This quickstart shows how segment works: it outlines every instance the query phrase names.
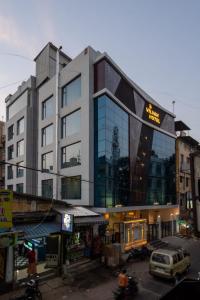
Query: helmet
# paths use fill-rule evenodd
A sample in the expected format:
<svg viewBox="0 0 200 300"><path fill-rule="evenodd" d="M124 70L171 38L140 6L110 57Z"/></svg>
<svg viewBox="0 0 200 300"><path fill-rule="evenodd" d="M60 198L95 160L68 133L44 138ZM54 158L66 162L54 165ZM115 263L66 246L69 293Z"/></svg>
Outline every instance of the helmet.
<svg viewBox="0 0 200 300"><path fill-rule="evenodd" d="M31 279L28 283L29 286L33 287L35 284L35 280L33 279Z"/></svg>

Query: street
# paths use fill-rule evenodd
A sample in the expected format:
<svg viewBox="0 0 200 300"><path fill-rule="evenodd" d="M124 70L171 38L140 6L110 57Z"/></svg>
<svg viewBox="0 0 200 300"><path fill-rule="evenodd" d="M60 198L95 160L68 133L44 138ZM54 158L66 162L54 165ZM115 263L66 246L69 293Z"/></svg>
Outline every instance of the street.
<svg viewBox="0 0 200 300"><path fill-rule="evenodd" d="M109 300L113 299L112 291L116 289L117 285L117 279L109 269L102 268L86 274L81 275L79 279L70 286L65 284L65 282L60 278L55 278L41 284L40 289L42 292L44 300L85 300L93 300L91 299L100 300ZM128 264L127 267L128 274L136 276L139 283L139 293L133 299L144 299L153 300L158 299L173 287L172 283L167 281L151 277L148 272L148 261L143 262L133 262ZM188 275L192 277L197 277L200 266L200 255L199 251L200 247L200 240L186 239L175 237L168 237L168 238L163 239L171 244L184 247L186 249L191 253L191 259L192 263L190 271ZM11 297L22 294L22 291L18 291L0 297L3 300L7 300Z"/></svg>

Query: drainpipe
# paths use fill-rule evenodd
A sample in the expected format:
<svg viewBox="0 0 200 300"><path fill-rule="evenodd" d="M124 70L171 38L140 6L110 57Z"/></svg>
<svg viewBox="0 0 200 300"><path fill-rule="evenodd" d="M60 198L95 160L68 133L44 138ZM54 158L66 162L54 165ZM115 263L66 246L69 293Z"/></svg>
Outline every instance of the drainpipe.
<svg viewBox="0 0 200 300"><path fill-rule="evenodd" d="M59 151L59 113L59 78L60 74L59 69L59 60L60 52L62 48L62 46L60 46L58 50L57 48L56 59L56 91L55 95L56 107L56 121L55 126L56 131L55 142L56 146L55 151L55 167L56 165L55 173L59 174L59 156L60 158ZM56 199L58 199L58 175L56 175Z"/></svg>

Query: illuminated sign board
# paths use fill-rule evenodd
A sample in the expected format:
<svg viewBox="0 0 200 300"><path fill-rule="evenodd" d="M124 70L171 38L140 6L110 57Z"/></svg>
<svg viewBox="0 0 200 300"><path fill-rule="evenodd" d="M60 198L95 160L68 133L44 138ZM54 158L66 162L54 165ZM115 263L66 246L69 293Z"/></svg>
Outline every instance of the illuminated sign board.
<svg viewBox="0 0 200 300"><path fill-rule="evenodd" d="M160 114L157 112L153 110L152 104L149 103L147 107L146 105L146 112L148 116L148 120L149 119L158 124L160 124Z"/></svg>
<svg viewBox="0 0 200 300"><path fill-rule="evenodd" d="M73 215L65 213L63 214L62 215L62 230L68 232L73 232L73 224L74 220Z"/></svg>
<svg viewBox="0 0 200 300"><path fill-rule="evenodd" d="M6 190L0 190L0 228L11 228L12 226L12 205L13 195L12 191Z"/></svg>

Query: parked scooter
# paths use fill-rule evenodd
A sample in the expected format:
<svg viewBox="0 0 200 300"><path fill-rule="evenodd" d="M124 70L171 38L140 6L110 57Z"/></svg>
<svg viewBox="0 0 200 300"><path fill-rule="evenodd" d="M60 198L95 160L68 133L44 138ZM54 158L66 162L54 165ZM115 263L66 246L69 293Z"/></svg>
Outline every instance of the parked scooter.
<svg viewBox="0 0 200 300"><path fill-rule="evenodd" d="M21 286L25 286L26 287L24 295L10 299L11 300L42 300L42 295L39 289L38 281L39 277L35 277L37 278L32 279L27 282L22 284Z"/></svg>
<svg viewBox="0 0 200 300"><path fill-rule="evenodd" d="M149 249L145 246L144 246L140 248L133 248L130 252L128 256L127 261L128 262L133 259L137 259L144 260L149 257L150 257L150 253Z"/></svg>
<svg viewBox="0 0 200 300"><path fill-rule="evenodd" d="M123 289L119 287L117 290L113 292L114 298L116 300L133 299L133 297L138 291L138 283L135 277L128 276L128 286L124 289Z"/></svg>

